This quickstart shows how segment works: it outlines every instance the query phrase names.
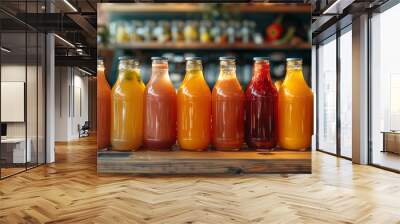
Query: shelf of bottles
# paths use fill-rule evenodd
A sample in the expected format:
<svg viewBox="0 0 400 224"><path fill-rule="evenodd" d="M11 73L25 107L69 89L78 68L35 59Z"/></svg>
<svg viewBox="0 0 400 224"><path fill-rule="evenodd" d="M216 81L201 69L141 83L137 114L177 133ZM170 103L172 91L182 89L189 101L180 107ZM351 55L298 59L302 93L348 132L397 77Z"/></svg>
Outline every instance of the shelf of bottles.
<svg viewBox="0 0 400 224"><path fill-rule="evenodd" d="M313 94L303 78L301 59L287 59L287 74L284 83L273 83L270 74L270 66L269 59L265 57L255 57L252 72L252 77L244 92L236 76L236 62L234 57L220 57L219 73L217 83L210 89L204 78L202 60L198 57L186 57L185 78L177 91L170 80L167 57L152 57L152 73L150 81L145 85L141 79L140 63L132 57L123 56L119 58L118 78L112 89L106 79L103 60L98 62L98 149L98 172L111 173L115 172L150 173L155 170L159 173L202 173L207 169L201 166L208 164L216 172L281 173L309 173L311 163L309 150L313 131ZM228 160L223 165L216 163L215 156L221 161ZM160 171L159 165L169 167ZM232 157L231 153L239 153Z"/></svg>
<svg viewBox="0 0 400 224"><path fill-rule="evenodd" d="M129 4L101 4L107 18L98 25L98 46L99 54L111 61L109 79L113 86L117 78L118 57L124 55L130 55L138 59L142 66L142 79L146 84L151 77L150 65L147 59L153 56L162 56L168 58L172 83L177 88L183 79L184 58L190 56L198 56L203 58L206 82L212 87L215 83L218 73L218 57L226 55L234 56L237 60L238 78L243 87L250 81L251 61L254 56L269 56L272 67L271 74L273 81L282 80L285 75L285 59L289 57L303 57L303 70L306 82L310 84L311 71L311 58L310 5L304 4L291 4L256 3L235 5L225 4L185 4L175 5L141 4L133 6Z"/></svg>
<svg viewBox="0 0 400 224"><path fill-rule="evenodd" d="M98 27L98 54L103 57L107 68L98 73L98 94L104 94L98 97L98 112L98 173L169 174L222 173L311 173L311 159L310 150L313 121L313 96L310 90L311 40L310 23L311 17L309 4L255 4L199 4L161 5L100 4L100 13L106 15ZM287 60L287 58L300 58L303 60Z"/></svg>

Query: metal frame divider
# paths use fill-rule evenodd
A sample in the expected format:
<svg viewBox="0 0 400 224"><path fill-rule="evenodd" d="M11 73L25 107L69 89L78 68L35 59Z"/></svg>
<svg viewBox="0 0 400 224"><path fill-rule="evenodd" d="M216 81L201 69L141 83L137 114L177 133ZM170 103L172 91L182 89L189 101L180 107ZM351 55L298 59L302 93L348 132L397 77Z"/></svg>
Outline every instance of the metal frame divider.
<svg viewBox="0 0 400 224"><path fill-rule="evenodd" d="M341 61L340 54L340 43L341 31L337 26L336 35L336 152L337 156L341 157L341 116L340 112L341 110L340 105L341 101L340 92L341 70L340 59Z"/></svg>
<svg viewBox="0 0 400 224"><path fill-rule="evenodd" d="M1 157L2 147L0 143L0 181L2 178L2 155ZM2 78L2 63L1 65L2 57L2 53L0 49L0 84L1 84ZM2 31L1 33L2 28L2 24L0 21L0 47L2 47ZM0 86L0 112L1 110L1 85ZM0 124L2 124L1 119L1 112L0 115Z"/></svg>
<svg viewBox="0 0 400 224"><path fill-rule="evenodd" d="M316 143L316 150L319 151L319 122L318 118L319 112L319 106L318 108L319 102L319 94L317 94L317 93L319 89L319 78L318 80L319 72L319 62L318 64L319 56L319 44L316 45L315 60L316 64L315 68L316 76L315 78L316 82L316 106L315 104L316 110L316 120L315 118L316 126L316 134L315 132L316 138L315 137Z"/></svg>
<svg viewBox="0 0 400 224"><path fill-rule="evenodd" d="M28 137L28 128L27 109L27 90L28 84L27 86L28 76L28 27L26 23L25 24L25 75L24 102L24 111L25 131L25 172L28 168L28 164L27 166L28 161L28 157L27 153L28 143L27 139ZM28 2L29 1L25 0L25 21L27 21L27 6Z"/></svg>

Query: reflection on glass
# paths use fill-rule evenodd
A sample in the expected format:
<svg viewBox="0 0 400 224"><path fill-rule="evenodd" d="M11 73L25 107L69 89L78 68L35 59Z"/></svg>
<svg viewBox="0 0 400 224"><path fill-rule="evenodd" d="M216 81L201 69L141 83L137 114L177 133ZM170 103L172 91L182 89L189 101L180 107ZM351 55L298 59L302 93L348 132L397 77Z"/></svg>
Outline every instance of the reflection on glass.
<svg viewBox="0 0 400 224"><path fill-rule="evenodd" d="M3 131L1 141L1 151L2 171L1 169L2 178L25 170L25 163L32 161L31 141L26 141L26 129L25 108L26 72L26 62L25 57L26 55L25 34L17 33L2 33L1 38L1 43L3 47L6 47L11 50L9 52L1 51L2 56L1 67L1 121Z"/></svg>
<svg viewBox="0 0 400 224"><path fill-rule="evenodd" d="M390 140L386 141L386 145L383 144L384 138L383 132L400 131L400 105L398 97L400 93L400 69L398 61L398 52L400 52L400 45L397 43L400 36L400 30L392 27L397 27L400 20L400 5L397 5L382 13L375 15L372 19L372 56L372 78L371 83L372 93L371 97L372 145L372 163L393 169L400 170L400 144L398 132L390 133Z"/></svg>
<svg viewBox="0 0 400 224"><path fill-rule="evenodd" d="M341 135L340 139L341 143L341 155L347 157L352 158L352 34L351 30L343 34L340 38L340 67L341 71L340 76L340 107Z"/></svg>
<svg viewBox="0 0 400 224"><path fill-rule="evenodd" d="M318 102L318 119L319 130L318 137L318 144L319 149L332 153L336 153L336 41L335 39L319 47L318 68L319 68L318 73L318 91L319 95Z"/></svg>
<svg viewBox="0 0 400 224"><path fill-rule="evenodd" d="M38 143L37 134L38 130L37 125L38 118L37 114L38 100L38 96L37 92L38 90L37 86L38 78L38 69L37 65L38 59L38 49L36 48L38 35L35 33L27 33L28 55L26 80L26 90L27 92L26 97L27 97L26 101L27 105L26 109L27 115L27 149L30 150L30 160L28 160L27 166L28 168L33 167L37 165L38 154Z"/></svg>
<svg viewBox="0 0 400 224"><path fill-rule="evenodd" d="M38 100L38 113L37 111L38 117L38 133L37 137L38 141L37 146L37 160L38 164L44 164L46 156L45 145L45 80L46 82L45 75L45 71L44 69L46 56L45 49L45 34L39 34L38 47L38 76L37 80Z"/></svg>

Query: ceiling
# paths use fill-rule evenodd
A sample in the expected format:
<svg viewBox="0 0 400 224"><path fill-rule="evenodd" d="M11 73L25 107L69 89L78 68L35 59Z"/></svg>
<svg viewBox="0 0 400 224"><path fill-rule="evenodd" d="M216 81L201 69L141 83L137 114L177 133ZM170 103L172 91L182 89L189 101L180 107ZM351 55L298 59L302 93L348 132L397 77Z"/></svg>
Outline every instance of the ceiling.
<svg viewBox="0 0 400 224"><path fill-rule="evenodd" d="M6 54L11 61L25 61L26 54L30 58L34 55L37 50L36 45L30 44L31 38L30 32L37 33L51 32L59 35L55 39L55 44L56 64L66 64L76 66L85 67L89 70L95 71L96 61L96 28L97 24L96 13L97 0L92 0L0 0L0 28L2 32L2 45L12 51ZM24 42L27 38L28 45ZM27 53L25 51L25 46L27 46ZM28 33L22 36L21 33ZM71 61L77 64L70 64ZM81 61L85 66L81 66Z"/></svg>
<svg viewBox="0 0 400 224"><path fill-rule="evenodd" d="M0 25L3 35L2 45L13 50L15 57L27 54L23 50L25 46L25 35L17 35L20 33L31 32L53 32L59 35L62 39L56 38L55 42L56 50L56 63L60 64L77 63L76 66L86 66L91 63L93 64L90 69L95 71L96 57L97 3L116 2L170 2L170 0L0 0ZM388 0L226 0L222 0L219 2L268 2L291 3L308 3L312 4L312 28L313 36L317 36L330 27L347 14L356 14L369 8L382 4ZM341 13L333 13L326 14L326 10L335 4ZM28 44L27 51L28 55L36 49L35 44ZM62 40L63 39L74 45L74 47ZM184 2L184 0L174 0L177 2ZM200 1L194 0L193 2L204 2L204 0ZM27 38L29 43L31 38Z"/></svg>

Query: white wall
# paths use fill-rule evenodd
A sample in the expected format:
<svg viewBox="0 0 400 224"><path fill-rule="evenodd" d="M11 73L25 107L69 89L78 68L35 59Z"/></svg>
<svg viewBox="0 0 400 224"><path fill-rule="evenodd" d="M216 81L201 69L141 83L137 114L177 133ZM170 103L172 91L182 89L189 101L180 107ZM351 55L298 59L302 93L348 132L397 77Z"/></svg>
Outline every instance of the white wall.
<svg viewBox="0 0 400 224"><path fill-rule="evenodd" d="M81 72L78 69L70 67L56 67L56 76L55 107L55 141L67 141L79 138L78 128L78 124L83 125L85 121L88 121L88 78Z"/></svg>
<svg viewBox="0 0 400 224"><path fill-rule="evenodd" d="M25 65L11 64L7 65L2 65L1 68L1 81L11 81L26 82L25 77L26 73L25 68L26 70ZM25 122L10 122L12 123L7 123L7 137L25 137ZM28 74L30 74L34 68L33 66L28 66ZM32 92L31 94L27 93L28 97L31 96ZM1 108L2 110L6 110L8 108ZM30 120L29 117L28 120ZM35 95L36 97L36 92Z"/></svg>
<svg viewBox="0 0 400 224"><path fill-rule="evenodd" d="M11 81L26 82L26 107L22 109L26 111L27 118L25 122L7 122L7 137L12 138L24 138L25 134L29 140L32 153L32 161L35 162L38 157L39 163L43 163L44 159L45 141L44 136L45 132L44 127L45 123L44 119L44 75L42 72L42 67L38 67L29 65L26 68L25 64L3 64L1 67L1 81ZM6 110L10 108L1 108L1 110ZM37 158L37 153L39 154Z"/></svg>

